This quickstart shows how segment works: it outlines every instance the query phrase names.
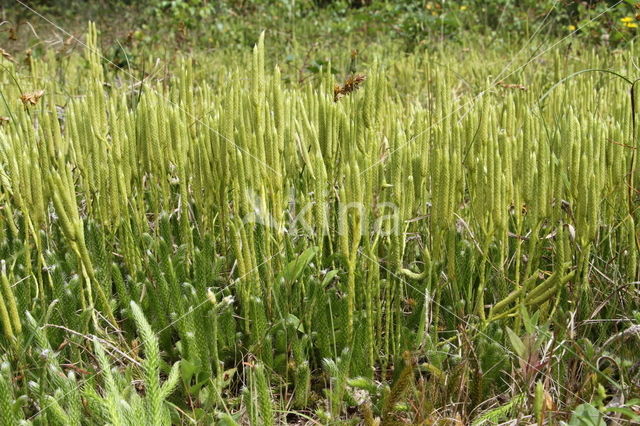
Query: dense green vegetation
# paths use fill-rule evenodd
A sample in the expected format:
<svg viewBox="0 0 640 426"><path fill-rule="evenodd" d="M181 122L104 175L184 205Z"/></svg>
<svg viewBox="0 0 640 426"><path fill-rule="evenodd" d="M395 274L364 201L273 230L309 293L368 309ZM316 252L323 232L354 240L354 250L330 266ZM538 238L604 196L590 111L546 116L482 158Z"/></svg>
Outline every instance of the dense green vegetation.
<svg viewBox="0 0 640 426"><path fill-rule="evenodd" d="M45 38L47 22L33 23L12 9L0 66L0 423L50 425L111 424L334 424L544 424L595 425L640 421L639 261L638 70L634 2L592 2L561 8L554 2L370 2L173 2L97 6L123 9L123 26L99 36L95 24L69 31L73 19L58 5L28 2L58 25L51 40ZM394 33L379 33L385 22L395 22Z"/></svg>

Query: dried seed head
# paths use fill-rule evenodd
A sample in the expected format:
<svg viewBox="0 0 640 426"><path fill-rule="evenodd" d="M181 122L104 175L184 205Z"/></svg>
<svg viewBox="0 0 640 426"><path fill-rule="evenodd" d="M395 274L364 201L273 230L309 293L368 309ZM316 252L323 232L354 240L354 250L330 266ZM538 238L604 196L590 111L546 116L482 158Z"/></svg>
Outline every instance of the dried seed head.
<svg viewBox="0 0 640 426"><path fill-rule="evenodd" d="M334 102L336 102L341 98L346 95L357 90L362 83L366 80L366 76L362 74L354 74L345 80L344 85L334 85Z"/></svg>

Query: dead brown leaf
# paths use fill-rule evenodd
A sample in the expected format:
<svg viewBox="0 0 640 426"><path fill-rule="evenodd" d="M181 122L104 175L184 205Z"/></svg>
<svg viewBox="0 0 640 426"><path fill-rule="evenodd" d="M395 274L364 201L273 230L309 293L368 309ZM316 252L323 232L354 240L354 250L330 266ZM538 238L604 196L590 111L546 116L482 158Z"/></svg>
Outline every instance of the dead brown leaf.
<svg viewBox="0 0 640 426"><path fill-rule="evenodd" d="M13 63L16 63L15 59L12 56L12 55L2 48L0 48L0 56L4 57L4 58Z"/></svg>
<svg viewBox="0 0 640 426"><path fill-rule="evenodd" d="M517 89L525 91L527 90L527 87L525 85L521 84L511 84L501 81L496 84L499 86L506 89Z"/></svg>
<svg viewBox="0 0 640 426"><path fill-rule="evenodd" d="M21 101L22 101L25 106L32 105L36 105L39 100L44 94L44 90L37 90L37 91L29 93L25 93L20 96Z"/></svg>

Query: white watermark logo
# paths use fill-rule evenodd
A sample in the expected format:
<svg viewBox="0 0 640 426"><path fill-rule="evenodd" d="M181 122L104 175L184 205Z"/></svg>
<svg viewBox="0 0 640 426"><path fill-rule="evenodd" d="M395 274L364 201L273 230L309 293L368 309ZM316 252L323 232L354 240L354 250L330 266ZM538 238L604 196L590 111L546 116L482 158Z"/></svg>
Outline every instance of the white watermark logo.
<svg viewBox="0 0 640 426"><path fill-rule="evenodd" d="M339 235L352 234L356 232L362 235L372 234L383 236L399 235L402 231L401 225L402 221L400 208L394 203L390 202L356 201L342 202L335 197L320 197L321 202L311 194L303 199L295 196L295 191L288 191L288 196L280 210L268 205L267 199L254 191L249 189L244 192L247 210L242 216L242 223L261 225L292 236L314 236L327 230L322 228L328 228L334 230Z"/></svg>

